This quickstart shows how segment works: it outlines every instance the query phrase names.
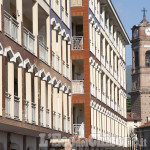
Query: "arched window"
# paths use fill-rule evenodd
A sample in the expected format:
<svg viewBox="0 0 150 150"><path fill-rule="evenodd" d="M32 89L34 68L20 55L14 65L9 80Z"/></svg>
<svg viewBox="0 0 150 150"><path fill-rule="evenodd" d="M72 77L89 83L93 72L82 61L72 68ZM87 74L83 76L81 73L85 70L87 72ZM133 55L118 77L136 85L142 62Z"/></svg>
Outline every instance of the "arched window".
<svg viewBox="0 0 150 150"><path fill-rule="evenodd" d="M145 59L146 67L150 67L150 51L147 51L145 55Z"/></svg>

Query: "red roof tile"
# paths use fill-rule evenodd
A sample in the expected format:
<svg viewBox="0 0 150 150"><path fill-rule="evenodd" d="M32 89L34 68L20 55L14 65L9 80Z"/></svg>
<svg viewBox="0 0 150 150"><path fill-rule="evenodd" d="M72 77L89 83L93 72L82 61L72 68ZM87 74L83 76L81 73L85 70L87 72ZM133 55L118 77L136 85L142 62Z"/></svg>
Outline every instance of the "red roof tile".
<svg viewBox="0 0 150 150"><path fill-rule="evenodd" d="M128 112L127 115L127 121L134 121L135 120L140 121L142 119L134 113L130 112Z"/></svg>

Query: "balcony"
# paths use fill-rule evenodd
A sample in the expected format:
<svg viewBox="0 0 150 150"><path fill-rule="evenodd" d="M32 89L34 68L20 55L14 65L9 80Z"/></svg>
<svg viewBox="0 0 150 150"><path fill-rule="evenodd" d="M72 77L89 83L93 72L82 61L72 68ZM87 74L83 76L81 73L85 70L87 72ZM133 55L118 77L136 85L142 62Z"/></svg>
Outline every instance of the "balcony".
<svg viewBox="0 0 150 150"><path fill-rule="evenodd" d="M116 113L118 108L116 102L115 104L115 109Z"/></svg>
<svg viewBox="0 0 150 150"><path fill-rule="evenodd" d="M103 91L102 96L102 102L106 104L106 102L105 93Z"/></svg>
<svg viewBox="0 0 150 150"><path fill-rule="evenodd" d="M70 117L68 117L68 133L71 133L71 126L70 128L71 124L70 126L71 122Z"/></svg>
<svg viewBox="0 0 150 150"><path fill-rule="evenodd" d="M48 63L48 47L44 44L42 44L44 43L39 40L39 55L40 59L46 63Z"/></svg>
<svg viewBox="0 0 150 150"><path fill-rule="evenodd" d="M44 107L40 106L40 125L43 126L43 117L44 113L43 115L44 111Z"/></svg>
<svg viewBox="0 0 150 150"><path fill-rule="evenodd" d="M29 102L26 100L24 100L24 104L25 116L25 122L28 122L29 120Z"/></svg>
<svg viewBox="0 0 150 150"><path fill-rule="evenodd" d="M19 108L20 98L19 97L14 95L14 117L15 119L19 119Z"/></svg>
<svg viewBox="0 0 150 150"><path fill-rule="evenodd" d="M62 68L63 72L63 76L66 76L66 72L64 71L66 71L65 62L64 60L62 64L64 66Z"/></svg>
<svg viewBox="0 0 150 150"><path fill-rule="evenodd" d="M36 117L35 119L36 111L36 104L32 102L31 104L32 110L32 123L35 124L36 122Z"/></svg>
<svg viewBox="0 0 150 150"><path fill-rule="evenodd" d="M63 119L64 127L64 132L66 132L67 131L66 126L66 121L67 119L65 115L64 115Z"/></svg>
<svg viewBox="0 0 150 150"><path fill-rule="evenodd" d="M61 129L61 115L62 114L58 113L58 121L57 119L58 122L57 123L59 132Z"/></svg>
<svg viewBox="0 0 150 150"><path fill-rule="evenodd" d="M114 67L110 66L110 72L112 76L113 74L113 68Z"/></svg>
<svg viewBox="0 0 150 150"><path fill-rule="evenodd" d="M24 48L30 52L34 54L34 46L35 38L31 32L27 29L24 27Z"/></svg>
<svg viewBox="0 0 150 150"><path fill-rule="evenodd" d="M91 136L94 140L95 139L97 138L96 129L93 125L91 128Z"/></svg>
<svg viewBox="0 0 150 150"><path fill-rule="evenodd" d="M83 50L83 36L73 36L72 39L72 50Z"/></svg>
<svg viewBox="0 0 150 150"><path fill-rule="evenodd" d="M5 34L15 41L18 42L18 32L19 28L18 30L19 25L17 21L8 13L5 11L4 12L4 30Z"/></svg>
<svg viewBox="0 0 150 150"><path fill-rule="evenodd" d="M69 64L66 64L66 78L69 79L70 79L70 71Z"/></svg>
<svg viewBox="0 0 150 150"><path fill-rule="evenodd" d="M104 28L104 21L101 14L100 15L100 22L102 27Z"/></svg>
<svg viewBox="0 0 150 150"><path fill-rule="evenodd" d="M50 127L50 122L49 124L50 118L49 120L50 116L49 109L46 109L46 127Z"/></svg>
<svg viewBox="0 0 150 150"><path fill-rule="evenodd" d="M11 99L11 94L7 93L6 91L5 93L5 116L9 118L11 117L10 107L11 109L10 105Z"/></svg>
<svg viewBox="0 0 150 150"><path fill-rule="evenodd" d="M114 77L117 81L117 73L118 72L114 71Z"/></svg>
<svg viewBox="0 0 150 150"><path fill-rule="evenodd" d="M72 94L84 94L84 80L73 80L72 83Z"/></svg>
<svg viewBox="0 0 150 150"><path fill-rule="evenodd" d="M71 7L82 7L82 0L71 0Z"/></svg>
<svg viewBox="0 0 150 150"><path fill-rule="evenodd" d="M105 63L104 56L101 56L101 62L105 67Z"/></svg>
<svg viewBox="0 0 150 150"><path fill-rule="evenodd" d="M53 129L56 129L56 112L53 111Z"/></svg>
<svg viewBox="0 0 150 150"><path fill-rule="evenodd" d="M106 68L109 72L109 63L110 62L106 61Z"/></svg>
<svg viewBox="0 0 150 150"><path fill-rule="evenodd" d="M79 138L84 138L85 136L85 129L84 124L73 124L73 132L74 136L77 136Z"/></svg>
<svg viewBox="0 0 150 150"><path fill-rule="evenodd" d="M115 101L111 100L111 108L114 109L114 102Z"/></svg>
<svg viewBox="0 0 150 150"><path fill-rule="evenodd" d="M110 100L108 95L107 98L107 104L110 108Z"/></svg>

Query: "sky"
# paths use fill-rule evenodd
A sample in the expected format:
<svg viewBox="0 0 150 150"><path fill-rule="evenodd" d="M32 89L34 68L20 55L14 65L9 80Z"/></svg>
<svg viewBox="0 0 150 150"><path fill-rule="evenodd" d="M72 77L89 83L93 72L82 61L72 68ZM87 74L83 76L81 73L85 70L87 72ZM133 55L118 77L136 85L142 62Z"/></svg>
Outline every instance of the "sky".
<svg viewBox="0 0 150 150"><path fill-rule="evenodd" d="M142 21L143 17L143 12L141 10L144 8L146 8L147 11L146 16L147 20L150 21L150 0L112 0L112 2L122 22L131 40L132 33L131 32L131 28L135 25L137 25ZM126 47L126 61L127 65L132 65L132 54L131 45L130 45Z"/></svg>

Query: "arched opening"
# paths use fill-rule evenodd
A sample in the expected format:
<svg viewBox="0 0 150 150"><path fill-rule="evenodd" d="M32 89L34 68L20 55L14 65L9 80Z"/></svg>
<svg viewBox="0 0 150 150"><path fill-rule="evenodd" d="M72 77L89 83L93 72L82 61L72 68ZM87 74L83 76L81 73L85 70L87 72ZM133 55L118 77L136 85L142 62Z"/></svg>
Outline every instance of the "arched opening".
<svg viewBox="0 0 150 150"><path fill-rule="evenodd" d="M145 63L146 67L150 67L150 51L147 51L145 55L145 62L146 64Z"/></svg>

